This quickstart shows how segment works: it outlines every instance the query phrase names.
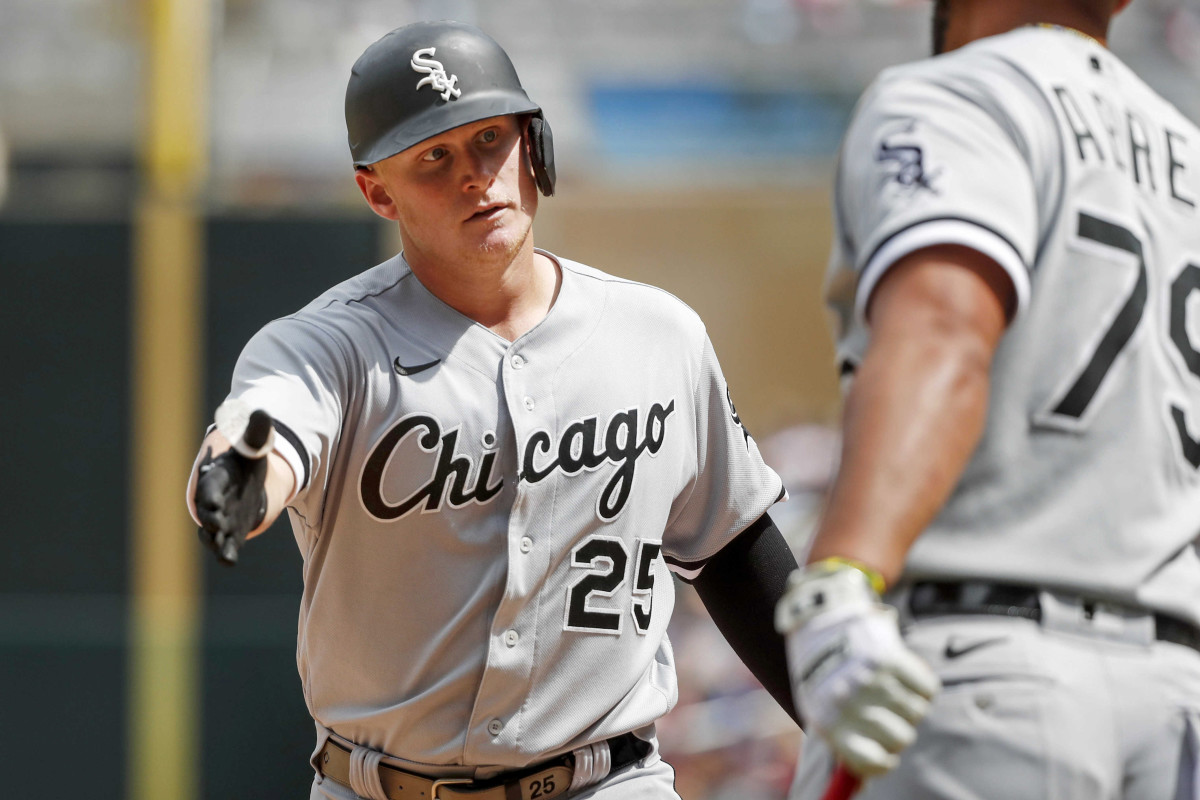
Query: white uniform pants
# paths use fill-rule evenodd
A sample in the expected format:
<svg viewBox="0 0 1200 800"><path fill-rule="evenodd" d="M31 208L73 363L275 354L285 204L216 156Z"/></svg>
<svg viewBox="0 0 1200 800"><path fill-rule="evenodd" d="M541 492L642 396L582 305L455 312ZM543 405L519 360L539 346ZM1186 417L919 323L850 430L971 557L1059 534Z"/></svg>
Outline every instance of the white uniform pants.
<svg viewBox="0 0 1200 800"><path fill-rule="evenodd" d="M945 686L897 769L864 785L855 800L1200 800L1200 653L1185 646L1153 640L1150 619L1099 610L1089 619L1052 597L1043 597L1043 622L983 615L937 617L908 623L905 641L937 671ZM805 740L790 797L794 800L819 800L828 784L832 767L830 753L817 736Z"/></svg>

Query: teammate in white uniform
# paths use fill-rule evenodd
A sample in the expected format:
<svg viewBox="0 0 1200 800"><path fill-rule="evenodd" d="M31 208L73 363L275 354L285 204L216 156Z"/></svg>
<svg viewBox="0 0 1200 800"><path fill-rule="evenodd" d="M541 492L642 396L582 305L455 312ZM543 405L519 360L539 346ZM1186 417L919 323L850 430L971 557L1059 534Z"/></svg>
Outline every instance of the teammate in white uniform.
<svg viewBox="0 0 1200 800"><path fill-rule="evenodd" d="M739 654L788 708L792 707L783 642L768 620L795 562L765 511L782 496L781 484L738 419L713 348L698 317L674 296L535 249L531 229L539 194L554 190L549 131L501 48L475 27L443 22L407 25L370 46L355 66L347 94L347 118L358 183L371 208L399 225L404 252L330 290L296 313L267 325L246 345L189 489L203 537L225 561L234 561L246 531L262 531L285 506L305 564L297 659L307 704L318 726L312 798L550 798L554 797L675 798L672 770L657 755L653 723L677 701L676 677L666 632L675 594L669 567L690 578Z"/></svg>
<svg viewBox="0 0 1200 800"><path fill-rule="evenodd" d="M829 508L807 561L780 609L800 708L821 733L804 750L792 796L819 798L836 759L868 778L862 798L1133 798L1155 800L1196 797L1200 746L1200 317L1200 131L1105 48L1108 22L1126 2L1090 0L942 0L935 10L941 56L886 71L864 95L844 142L835 193L837 232L827 296L838 317L838 358L847 382L844 456ZM904 641L870 584L899 612Z"/></svg>

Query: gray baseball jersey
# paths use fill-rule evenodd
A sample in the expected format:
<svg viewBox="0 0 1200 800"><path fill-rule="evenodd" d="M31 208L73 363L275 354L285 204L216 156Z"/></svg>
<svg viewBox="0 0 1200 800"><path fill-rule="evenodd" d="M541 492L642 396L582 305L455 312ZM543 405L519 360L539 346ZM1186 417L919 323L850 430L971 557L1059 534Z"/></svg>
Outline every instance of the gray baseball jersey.
<svg viewBox="0 0 1200 800"><path fill-rule="evenodd" d="M431 296L398 256L334 288L297 313L267 325L247 345L236 368L231 394L277 419L277 449L293 467L299 489L287 508L304 563L304 591L299 622L298 663L308 708L318 722L352 741L419 763L517 766L649 724L672 707L678 694L667 628L675 597L667 564L690 570L715 553L777 501L782 487L735 414L719 364L700 320L686 305L659 289L616 278L561 258L561 293L545 320L511 344Z"/></svg>
<svg viewBox="0 0 1200 800"><path fill-rule="evenodd" d="M844 374L851 375L871 335L862 313L882 274L907 253L942 242L966 245L987 254L1006 270L1017 290L1020 305L995 357L986 431L950 501L908 555L906 578L976 579L1039 585L1147 607L1200 622L1200 563L1194 545L1200 530L1200 142L1200 131L1106 49L1089 38L1067 30L1027 27L883 73L862 100L844 143L836 186L837 237L827 283L828 299L839 319L838 352Z"/></svg>

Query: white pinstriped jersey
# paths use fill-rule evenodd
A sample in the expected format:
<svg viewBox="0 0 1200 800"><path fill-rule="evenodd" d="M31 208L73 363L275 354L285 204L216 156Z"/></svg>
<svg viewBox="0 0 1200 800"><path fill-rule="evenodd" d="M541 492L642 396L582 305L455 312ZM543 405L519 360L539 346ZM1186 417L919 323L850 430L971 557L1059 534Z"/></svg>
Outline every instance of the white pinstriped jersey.
<svg viewBox="0 0 1200 800"><path fill-rule="evenodd" d="M966 245L988 254L1009 273L1020 305L994 360L986 431L951 499L908 554L906 578L981 579L1056 587L1200 620L1200 362L1200 131L1100 44L1070 30L1029 27L974 43L945 55L886 71L863 97L843 147L836 194L838 232L827 285L828 300L838 316L838 352L844 373L851 374L870 337L862 312L879 277L903 255L940 242Z"/></svg>
<svg viewBox="0 0 1200 800"><path fill-rule="evenodd" d="M414 762L516 767L651 723L674 704L678 691L666 628L675 596L666 562L686 567L710 557L776 502L782 487L736 416L712 346L698 317L672 295L551 256L563 272L560 292L546 319L511 344L431 296L398 256L332 289L297 313L268 325L248 343L236 367L231 394L277 419L277 449L291 464L301 486L288 511L304 561L304 592L299 623L298 663L307 703L314 719L347 739Z"/></svg>

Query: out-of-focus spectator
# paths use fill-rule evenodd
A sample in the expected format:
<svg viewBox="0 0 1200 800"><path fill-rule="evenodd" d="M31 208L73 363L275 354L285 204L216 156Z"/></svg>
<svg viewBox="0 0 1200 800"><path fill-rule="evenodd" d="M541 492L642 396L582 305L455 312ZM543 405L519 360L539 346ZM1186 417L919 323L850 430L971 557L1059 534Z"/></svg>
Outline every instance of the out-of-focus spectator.
<svg viewBox="0 0 1200 800"><path fill-rule="evenodd" d="M1183 64L1191 68L1194 73L1200 74L1200 10L1181 5L1167 13L1164 22L1164 39L1168 49Z"/></svg>
<svg viewBox="0 0 1200 800"><path fill-rule="evenodd" d="M835 469L840 447L840 433L828 427L810 423L786 428L767 437L761 443L762 456L780 475L789 494L789 500L772 508L771 515L795 553L801 553L807 545L822 511L826 492Z"/></svg>
<svg viewBox="0 0 1200 800"><path fill-rule="evenodd" d="M664 753L676 767L676 787L680 796L693 800L769 800L785 796L802 734L734 654L710 620L693 589L680 584L669 630L680 680L678 705L658 725ZM759 442L764 459L781 475L790 499L771 508L771 516L796 552L804 550L819 518L840 449L840 433L828 427L810 424L793 426L766 437Z"/></svg>
<svg viewBox="0 0 1200 800"><path fill-rule="evenodd" d="M669 630L680 680L678 704L657 726L663 751L676 767L676 789L680 796L692 800L774 800L786 795L802 734L793 721L759 685L717 631L692 588L680 584Z"/></svg>

